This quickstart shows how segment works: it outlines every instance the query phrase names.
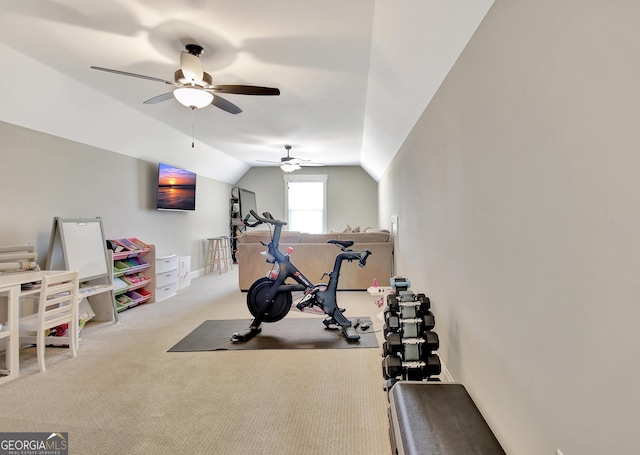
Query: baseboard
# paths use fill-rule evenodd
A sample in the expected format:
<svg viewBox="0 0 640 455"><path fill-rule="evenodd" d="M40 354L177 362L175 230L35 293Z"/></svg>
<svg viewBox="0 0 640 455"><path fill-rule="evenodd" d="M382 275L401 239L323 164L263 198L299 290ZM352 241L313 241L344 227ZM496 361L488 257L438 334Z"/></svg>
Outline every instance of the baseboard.
<svg viewBox="0 0 640 455"><path fill-rule="evenodd" d="M195 279L199 277L204 275L204 268L201 268L190 272L190 277L191 279Z"/></svg>
<svg viewBox="0 0 640 455"><path fill-rule="evenodd" d="M441 361L441 371L440 376L442 381L445 382L456 382L450 372L447 368L445 364Z"/></svg>

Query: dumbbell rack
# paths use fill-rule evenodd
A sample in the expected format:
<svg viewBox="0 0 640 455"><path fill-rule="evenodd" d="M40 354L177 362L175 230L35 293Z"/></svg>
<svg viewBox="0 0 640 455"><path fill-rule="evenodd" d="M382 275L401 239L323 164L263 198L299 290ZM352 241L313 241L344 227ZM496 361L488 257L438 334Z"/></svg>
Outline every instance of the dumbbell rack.
<svg viewBox="0 0 640 455"><path fill-rule="evenodd" d="M395 293L387 296L387 305L384 310L384 339L382 349L384 358L382 363L383 377L394 384L398 379L402 380L419 381L430 380L441 373L441 364L439 356L435 353L439 348L439 341L438 334L433 330L435 326L435 318L430 309L430 299L423 294L415 294L406 288L397 288Z"/></svg>

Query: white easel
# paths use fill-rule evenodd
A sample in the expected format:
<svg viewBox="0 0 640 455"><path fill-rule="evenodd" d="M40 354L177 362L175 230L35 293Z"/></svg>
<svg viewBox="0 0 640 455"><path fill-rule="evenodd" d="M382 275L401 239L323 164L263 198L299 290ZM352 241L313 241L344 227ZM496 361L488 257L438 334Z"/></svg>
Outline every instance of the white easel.
<svg viewBox="0 0 640 455"><path fill-rule="evenodd" d="M113 275L106 247L106 243L101 218L79 219L63 219L59 217L54 217L46 265L47 270L78 270L80 281L80 295L88 299L95 314L95 321L119 321L113 290Z"/></svg>

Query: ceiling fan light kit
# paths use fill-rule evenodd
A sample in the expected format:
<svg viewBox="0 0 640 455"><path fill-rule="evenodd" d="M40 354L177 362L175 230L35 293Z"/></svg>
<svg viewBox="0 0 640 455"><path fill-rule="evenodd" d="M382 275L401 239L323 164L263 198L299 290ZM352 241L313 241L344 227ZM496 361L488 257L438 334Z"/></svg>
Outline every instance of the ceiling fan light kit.
<svg viewBox="0 0 640 455"><path fill-rule="evenodd" d="M297 164L293 163L291 163L283 162L280 166L281 170L288 173L301 169L301 166Z"/></svg>
<svg viewBox="0 0 640 455"><path fill-rule="evenodd" d="M209 92L197 88L187 87L181 87L174 90L173 94L177 101L181 104L192 109L197 109L205 107L212 103L214 96Z"/></svg>

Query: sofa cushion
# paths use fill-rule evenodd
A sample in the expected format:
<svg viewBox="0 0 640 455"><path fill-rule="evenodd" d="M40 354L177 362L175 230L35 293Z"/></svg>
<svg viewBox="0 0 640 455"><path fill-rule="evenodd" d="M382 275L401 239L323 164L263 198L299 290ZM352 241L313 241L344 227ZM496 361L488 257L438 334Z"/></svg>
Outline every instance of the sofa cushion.
<svg viewBox="0 0 640 455"><path fill-rule="evenodd" d="M246 231L240 236L239 241L242 243L260 243L261 241L267 243L271 240L271 232L268 230L252 230L250 231ZM281 231L280 243L299 243L300 235L300 231Z"/></svg>
<svg viewBox="0 0 640 455"><path fill-rule="evenodd" d="M390 234L390 231L386 229L380 229L367 227L363 232L368 233L383 233Z"/></svg>
<svg viewBox="0 0 640 455"><path fill-rule="evenodd" d="M300 233L300 243L327 243L327 240L338 239L338 233L313 234L307 233Z"/></svg>

